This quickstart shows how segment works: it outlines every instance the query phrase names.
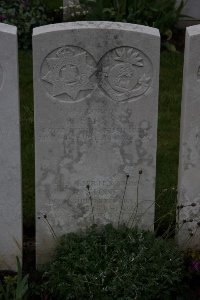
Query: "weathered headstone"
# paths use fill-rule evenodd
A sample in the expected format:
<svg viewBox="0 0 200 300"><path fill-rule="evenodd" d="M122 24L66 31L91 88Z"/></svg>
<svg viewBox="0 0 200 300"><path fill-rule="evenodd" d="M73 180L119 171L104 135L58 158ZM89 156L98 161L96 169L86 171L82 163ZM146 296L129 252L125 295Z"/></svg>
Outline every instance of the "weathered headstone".
<svg viewBox="0 0 200 300"><path fill-rule="evenodd" d="M200 1L198 0L184 0L184 4L183 8L181 12L181 17L180 17L177 25L175 25L181 28L185 28L185 27L200 23ZM177 6L180 5L180 4L182 0L176 0L177 4Z"/></svg>
<svg viewBox="0 0 200 300"><path fill-rule="evenodd" d="M22 253L22 218L21 195L21 176L20 153L19 111L19 96L18 77L17 32L17 27L4 24L0 24L0 167L1 165L0 172L0 269L11 269L16 270L16 256L18 256L21 261Z"/></svg>
<svg viewBox="0 0 200 300"><path fill-rule="evenodd" d="M85 228L93 223L101 224L112 223L116 226L123 223L132 226L137 225L142 228L153 228L154 218L154 197L156 166L157 123L157 111L159 68L160 39L158 30L143 26L122 23L100 22L78 22L45 26L34 29L33 41L35 108L36 193L37 235L37 265L43 264L48 259L53 250L56 237L69 232Z"/></svg>
<svg viewBox="0 0 200 300"><path fill-rule="evenodd" d="M183 91L181 123L180 155L179 164L178 207L177 215L178 229L177 236L179 244L181 248L192 248L200 249L200 116L200 51L200 25L188 27L186 31L185 57L184 68Z"/></svg>

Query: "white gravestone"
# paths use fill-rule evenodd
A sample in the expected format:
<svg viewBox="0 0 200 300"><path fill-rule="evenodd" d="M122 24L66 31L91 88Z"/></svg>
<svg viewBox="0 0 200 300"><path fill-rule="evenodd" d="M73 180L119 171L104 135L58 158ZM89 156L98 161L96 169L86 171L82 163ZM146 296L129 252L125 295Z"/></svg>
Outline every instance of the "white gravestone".
<svg viewBox="0 0 200 300"><path fill-rule="evenodd" d="M200 249L200 25L187 27L186 34L185 56L184 69L183 92L181 119L181 128L180 151L179 167L178 204L177 216L178 228L177 236L180 247L184 249L189 248Z"/></svg>
<svg viewBox="0 0 200 300"><path fill-rule="evenodd" d="M1 165L0 172L0 269L11 269L16 270L16 256L18 256L21 261L22 253L22 218L21 195L21 170L20 147L19 116L19 98L18 75L18 66L17 31L16 27L4 24L0 24L0 167Z"/></svg>
<svg viewBox="0 0 200 300"><path fill-rule="evenodd" d="M37 227L36 232L37 264L39 265L47 261L54 248L56 237L66 233L86 228L93 223L102 224L112 223L117 226L123 223L129 226L137 225L142 228L149 228L153 230L155 190L157 134L157 123L159 68L160 36L157 29L130 24L105 22L79 22L57 24L35 28L33 36L35 111L35 143L36 165L36 203Z"/></svg>
<svg viewBox="0 0 200 300"><path fill-rule="evenodd" d="M183 8L181 12L181 16L179 19L178 23L178 27L182 28L196 24L198 24L200 21L200 1L198 0L184 0L184 4ZM179 6L180 5L182 0L177 0L177 6Z"/></svg>

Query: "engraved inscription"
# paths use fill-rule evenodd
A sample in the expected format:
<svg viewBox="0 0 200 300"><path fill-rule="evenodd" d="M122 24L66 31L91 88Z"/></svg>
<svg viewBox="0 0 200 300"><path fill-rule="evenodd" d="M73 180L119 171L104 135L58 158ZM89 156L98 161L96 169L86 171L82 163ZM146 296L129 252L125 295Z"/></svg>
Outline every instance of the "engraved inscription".
<svg viewBox="0 0 200 300"><path fill-rule="evenodd" d="M54 51L46 57L42 65L41 70L41 77L42 81L45 85L45 87L50 95L58 99L69 102L73 102L82 100L92 92L96 85L95 70L96 72L96 64L93 58L89 53L82 49L78 47L72 46L65 46Z"/></svg>
<svg viewBox="0 0 200 300"><path fill-rule="evenodd" d="M122 102L128 100L137 100L137 98L146 92L149 88L151 84L153 75L152 65L149 59L144 53L137 49L129 47L120 47L110 51L103 56L99 63L98 70L100 80L99 84L101 88L109 97L118 102Z"/></svg>
<svg viewBox="0 0 200 300"><path fill-rule="evenodd" d="M1 65L0 66L0 90L2 88L3 84L3 69Z"/></svg>

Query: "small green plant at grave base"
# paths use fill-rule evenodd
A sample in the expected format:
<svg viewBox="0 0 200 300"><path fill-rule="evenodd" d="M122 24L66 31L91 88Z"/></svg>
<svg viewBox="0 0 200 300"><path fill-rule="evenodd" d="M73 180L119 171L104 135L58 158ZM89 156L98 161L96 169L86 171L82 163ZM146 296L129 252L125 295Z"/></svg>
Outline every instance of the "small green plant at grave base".
<svg viewBox="0 0 200 300"><path fill-rule="evenodd" d="M28 275L22 276L22 271L20 263L18 257L17 259L17 264L18 268L17 275L13 276L4 276L4 278L2 282L0 280L0 300L25 300L27 295L28 289Z"/></svg>
<svg viewBox="0 0 200 300"><path fill-rule="evenodd" d="M109 300L118 299L136 299L140 300L153 299L170 299L171 292L177 290L184 275L183 262L182 256L179 251L172 243L161 239L157 239L152 233L143 231L136 229L132 229L122 226L116 229L110 224L100 228L94 225L84 233L72 233L62 237L57 248L53 261L48 265L43 277L44 281L43 288L47 290L54 299L105 299Z"/></svg>
<svg viewBox="0 0 200 300"><path fill-rule="evenodd" d="M15 0L17 1L9 0L1 0L0 11L0 22L1 22L17 26L18 30L19 44L21 48L26 49L31 47L31 35L33 27L41 26L46 24L50 21L47 17L45 7L41 0L37 0L33 1L29 0Z"/></svg>

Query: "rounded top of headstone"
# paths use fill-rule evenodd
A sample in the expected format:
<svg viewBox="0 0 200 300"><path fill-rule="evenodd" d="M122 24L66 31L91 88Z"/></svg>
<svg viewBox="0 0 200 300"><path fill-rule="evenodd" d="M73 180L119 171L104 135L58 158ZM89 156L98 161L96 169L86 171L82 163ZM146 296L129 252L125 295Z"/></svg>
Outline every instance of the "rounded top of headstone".
<svg viewBox="0 0 200 300"><path fill-rule="evenodd" d="M186 30L186 31L189 36L198 35L200 34L200 23L199 25L195 25L187 27Z"/></svg>
<svg viewBox="0 0 200 300"><path fill-rule="evenodd" d="M16 35L17 33L17 27L12 25L9 25L4 23L0 23L0 32L3 32L12 34Z"/></svg>
<svg viewBox="0 0 200 300"><path fill-rule="evenodd" d="M133 31L135 32L147 34L155 36L160 37L160 34L158 29L142 25L126 23L119 22L97 21L81 21L77 22L72 22L62 23L47 25L39 27L33 29L33 36L34 36L51 32L66 30L81 29L93 29L118 30Z"/></svg>

